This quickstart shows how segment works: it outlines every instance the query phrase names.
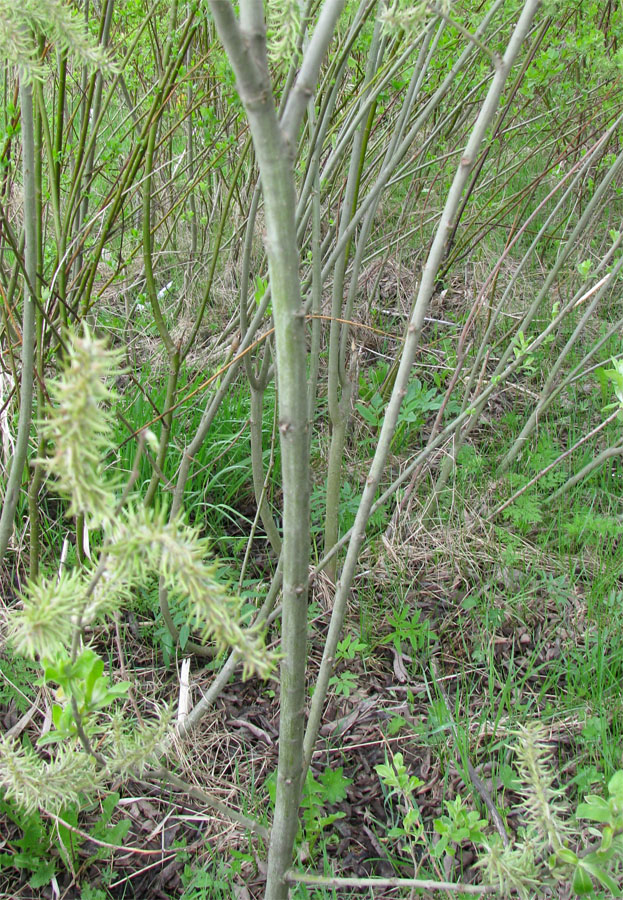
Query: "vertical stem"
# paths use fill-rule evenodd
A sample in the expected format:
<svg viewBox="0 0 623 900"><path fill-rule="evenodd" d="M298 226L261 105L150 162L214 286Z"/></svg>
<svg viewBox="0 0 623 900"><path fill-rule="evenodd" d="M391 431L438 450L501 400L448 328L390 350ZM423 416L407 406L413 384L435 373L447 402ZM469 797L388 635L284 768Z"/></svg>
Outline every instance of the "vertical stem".
<svg viewBox="0 0 623 900"><path fill-rule="evenodd" d="M339 321L342 316L345 278L352 242L348 241L336 263L333 281L332 314L330 328L328 378L328 398L332 432L328 465L324 541L325 552L337 542L338 533L342 462L353 389L353 385L345 372L342 345L348 326ZM362 122L355 136L349 169L345 198L342 210L338 238L344 234L354 215L357 205L364 160L376 103L371 106L366 122ZM377 18L368 56L364 86L361 97L362 106L366 103L366 87L371 81L384 52L381 43L381 20ZM327 565L326 572L331 580L335 581L337 570L337 555Z"/></svg>
<svg viewBox="0 0 623 900"><path fill-rule="evenodd" d="M35 188L37 260L36 267L37 273L43 272L44 267L42 213L43 180L42 153L43 129L48 127L44 103L35 103L33 107L35 147ZM28 488L28 500L30 531L30 545L29 574L31 578L37 578L39 569L40 543L40 521L38 501L38 494L43 478L41 463L36 461ZM33 367L37 369L38 377L36 386L37 398L37 407L40 415L43 408L43 319L41 305L35 308L35 338L36 358L33 362ZM43 454L43 442L39 439L37 456L39 460ZM37 85L38 91L41 85Z"/></svg>
<svg viewBox="0 0 623 900"><path fill-rule="evenodd" d="M57 198L57 213L59 217L56 258L57 283L57 289L59 297L59 320L63 326L67 326L67 271L65 260L67 233L60 222L61 211L60 200L62 162L64 117L66 98L67 52L58 53L59 77L55 119L54 147L50 163L53 167L53 172L50 176L52 198Z"/></svg>
<svg viewBox="0 0 623 900"><path fill-rule="evenodd" d="M82 106L81 128L77 166L78 173L82 165L82 155L86 153L84 171L79 183L80 197L76 208L75 229L75 236L78 237L87 218L89 206L89 194L92 184L96 131L91 141L87 141L89 130L93 122L98 120L103 88L103 74L98 71L94 72L88 80L86 65L83 71L83 85L82 92L84 99ZM114 0L108 0L102 10L98 38L102 46L107 46L111 26ZM73 265L77 275L83 267L84 249L81 245ZM88 23L89 11L89 2L85 6L85 18Z"/></svg>
<svg viewBox="0 0 623 900"><path fill-rule="evenodd" d="M159 481L159 471L163 471L167 452L173 415L170 411L175 403L180 365L180 348L175 345L171 337L160 306L153 268L153 251L151 227L151 214L153 165L155 144L160 120L160 116L154 118L149 134L145 162L145 174L143 187L143 258L145 269L146 286L154 320L162 342L168 354L169 368L164 410L166 411L162 419L156 467L153 472L144 502L148 506L153 502ZM165 49L163 68L167 68L170 59L177 15L177 0L171 6L169 36Z"/></svg>
<svg viewBox="0 0 623 900"><path fill-rule="evenodd" d="M0 562L4 558L13 530L15 514L27 455L32 411L32 399L34 375L35 307L37 248L35 153L32 84L26 83L22 74L20 85L24 195L25 273L23 288L22 348L22 362L19 418L15 448L0 520Z"/></svg>
<svg viewBox="0 0 623 900"><path fill-rule="evenodd" d="M376 492L380 482L418 346L427 310L434 291L438 270L442 263L445 245L478 151L497 109L507 77L528 31L540 0L526 0L518 21L509 40L503 59L496 59L496 71L464 151L448 194L442 215L423 272L407 331L400 364L356 517L340 581L337 587L329 629L311 706L305 739L305 766L309 765L319 728L330 676L333 669L335 654L346 610L346 603Z"/></svg>
<svg viewBox="0 0 623 900"><path fill-rule="evenodd" d="M312 193L312 236L311 241L312 263L311 306L312 317L311 332L310 365L308 384L308 421L310 449L314 423L321 343L322 279L321 239L320 166L320 146L316 145L313 150L312 159L313 184ZM308 125L310 136L313 132L316 118L314 100L311 99L308 106Z"/></svg>
<svg viewBox="0 0 623 900"><path fill-rule="evenodd" d="M195 176L193 117L193 83L189 80L187 88L187 106L188 110L187 123L187 146L186 151L187 159L188 179L191 186L188 200L189 206L191 239L190 258L188 268L189 284L192 273L192 269L197 255L198 235L197 215L195 191L193 187ZM186 57L186 65L189 70L192 60L191 44L189 44Z"/></svg>
<svg viewBox="0 0 623 900"><path fill-rule="evenodd" d="M309 97L315 86L320 66L343 5L343 0L329 0L323 7L284 112L282 123L278 121L267 64L262 2L258 0L242 0L239 24L231 3L209 0L216 27L236 76L238 91L246 110L261 177L265 213L266 245L273 305L284 504L283 521L283 595L280 734L275 813L269 850L266 900L288 900L288 886L283 877L290 864L298 825L298 811L302 779L302 746L304 723L309 542L309 473L305 317L301 302L298 248L296 230L296 198L292 150Z"/></svg>

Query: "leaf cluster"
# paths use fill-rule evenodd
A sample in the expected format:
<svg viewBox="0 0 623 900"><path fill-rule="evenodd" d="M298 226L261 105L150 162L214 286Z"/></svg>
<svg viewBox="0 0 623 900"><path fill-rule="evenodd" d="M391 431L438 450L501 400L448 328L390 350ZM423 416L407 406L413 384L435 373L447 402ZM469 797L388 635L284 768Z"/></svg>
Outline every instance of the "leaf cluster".
<svg viewBox="0 0 623 900"><path fill-rule="evenodd" d="M59 857L73 870L76 862L87 866L92 860L104 858L111 853L111 847L100 845L86 854L83 846L86 841L86 835L80 831L74 830L78 825L78 807L70 805L62 810L62 819L49 825L38 811L25 812L9 802L0 799L0 812L19 828L22 836L6 843L11 852L0 853L0 870L11 867L30 874L29 887L35 890L49 884L57 870ZM121 846L132 824L130 819L125 818L110 824L120 798L119 793L111 792L102 800L100 813L89 828L89 835L105 844Z"/></svg>
<svg viewBox="0 0 623 900"><path fill-rule="evenodd" d="M317 779L311 771L307 772L301 803L301 823L298 838L300 848L299 855L303 859L313 857L315 848L319 839L328 827L346 815L343 811L330 812L326 808L346 800L348 786L352 783L352 779L346 776L341 766L336 768L326 768ZM276 791L276 777L274 772L265 783L272 805L275 801Z"/></svg>

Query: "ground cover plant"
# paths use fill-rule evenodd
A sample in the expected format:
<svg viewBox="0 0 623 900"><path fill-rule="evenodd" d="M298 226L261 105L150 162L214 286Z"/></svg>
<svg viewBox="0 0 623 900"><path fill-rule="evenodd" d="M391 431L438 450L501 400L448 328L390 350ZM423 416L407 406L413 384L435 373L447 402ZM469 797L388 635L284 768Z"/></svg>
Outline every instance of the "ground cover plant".
<svg viewBox="0 0 623 900"><path fill-rule="evenodd" d="M3 80L0 227L2 442L0 713L0 894L9 897L409 897L443 892L459 896L615 896L623 889L621 506L623 388L620 283L622 265L621 8L611 2L489 0L485 3L342 0L72 3L0 3Z"/></svg>

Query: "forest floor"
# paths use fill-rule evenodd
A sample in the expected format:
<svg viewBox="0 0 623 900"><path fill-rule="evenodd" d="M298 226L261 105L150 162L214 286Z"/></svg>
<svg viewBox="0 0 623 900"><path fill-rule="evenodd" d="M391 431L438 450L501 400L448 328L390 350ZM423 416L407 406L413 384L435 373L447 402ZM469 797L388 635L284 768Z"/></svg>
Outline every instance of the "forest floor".
<svg viewBox="0 0 623 900"><path fill-rule="evenodd" d="M505 566L504 551L481 533L453 535L446 530L406 532L403 526L399 545L380 542L365 553L341 653L306 792L298 854L299 868L344 876L412 877L417 862L404 839L387 837L389 829L399 825L404 812L380 780L376 767L401 754L407 771L422 781L415 794L423 823L431 824L457 795L487 816L485 803L493 803L511 831L520 823L521 796L516 793L511 751L518 721L536 717L544 722L559 773L571 791L583 790L599 779L601 714L591 715L590 680L600 676L586 665L587 650L599 637L587 617L586 584L526 540L523 557ZM100 841L101 807L67 817L65 828L49 821L38 835L36 823L30 836L5 818L1 832L3 845L23 847L23 880L10 868L0 875L0 896L28 900L40 897L93 900L106 897L205 898L233 896L260 900L264 877L263 848L228 821L162 785L147 781L123 786L109 823L126 822L117 850ZM264 782L277 764L278 685L252 680L231 682L196 733L175 752L179 775L234 807L268 822L269 793ZM126 667L117 650L132 658L140 676L142 708L147 697L176 704L179 686L175 668L166 668L140 638L141 620L119 622L119 643L112 632L98 635L98 641L111 645L110 656L121 679ZM330 613L330 585L320 576L314 583L309 632L309 682L312 686ZM473 854L438 859L433 878L472 880ZM32 887L48 853L58 861L54 882L39 888ZM192 697L196 700L210 683L209 670L191 670ZM13 703L0 711L5 730L19 719ZM621 712L612 706L609 712L613 728ZM50 842L47 850L29 845L37 840ZM389 888L375 898L401 896Z"/></svg>

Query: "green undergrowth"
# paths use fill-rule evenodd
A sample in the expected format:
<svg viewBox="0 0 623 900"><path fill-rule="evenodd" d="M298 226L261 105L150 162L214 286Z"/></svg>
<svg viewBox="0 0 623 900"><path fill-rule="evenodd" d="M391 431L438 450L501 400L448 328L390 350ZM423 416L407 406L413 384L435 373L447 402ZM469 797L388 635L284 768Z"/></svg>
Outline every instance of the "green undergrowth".
<svg viewBox="0 0 623 900"><path fill-rule="evenodd" d="M519 403L484 424L459 451L454 472L414 544L408 536L417 516L403 522L405 545L395 544L396 563L385 560L381 540L393 512L392 504L377 513L369 525L370 547L358 589L359 603L338 646L330 698L345 715L365 698L369 676L405 680L400 707L387 715L383 731L389 748L397 740L430 757L444 787L437 817L423 819L427 840L462 835L457 801L454 769L469 784L467 762L486 767L504 808L512 809L519 791L508 743L517 728L536 720L556 734L557 762L565 798L576 805L588 794L604 795L623 753L622 644L623 614L620 469L617 456L551 504L548 497L592 459L591 444L537 477L586 432L586 421L600 421L606 400L596 379L590 389L571 393L566 404L552 407L508 473L498 477L498 464L519 433L526 415ZM189 519L207 535L222 559L221 578L236 582L254 510L248 429L250 403L242 382L226 395L208 439L197 455L186 505ZM340 532L351 528L385 404L383 392L391 367L386 363L371 366L361 374L341 493ZM330 781L317 774L308 783L298 843L299 862L327 875L333 874L337 828L352 779L350 771L333 767ZM441 403L449 369L415 376L407 395L392 448L392 465L384 485L419 446ZM226 897L255 864L252 854L197 866L182 847L182 898ZM159 618L156 580L142 588L133 605L142 633L171 672L177 656L170 636ZM400 807L388 805L385 818L374 823L375 835L393 862L395 876L410 875L414 858L404 852L413 838ZM16 656L9 665L0 657L0 694L23 710L33 697L31 673ZM198 426L201 406L193 399L182 405L174 422L165 474L174 481L185 437ZM124 395L124 417L138 429L163 408L165 384L150 378L150 403L142 391ZM51 836L47 827L39 836L44 854L15 848L33 886L46 877ZM242 616L252 615L265 588L256 572L242 584ZM319 556L325 487L319 479L312 492L312 513ZM180 650L194 634L194 623L173 598L170 612L180 632ZM458 795L473 826L487 815L478 796L468 791ZM347 892L298 885L292 897L324 898L349 896ZM264 414L265 466L270 452L274 396L268 395ZM432 664L441 654L448 683L445 695L438 690ZM314 436L311 455L320 471L326 437L322 432ZM179 395L184 398L206 379L183 375ZM614 420L602 435L603 447L614 444L621 424ZM121 446L122 466L128 472L133 464L131 443ZM495 509L524 486L528 488L490 521ZM415 491L422 507L430 489L430 480ZM418 877L439 877L439 871L420 864ZM123 443L128 431L117 422L116 445ZM309 616L323 621L323 609L313 603ZM143 489L151 473L146 465L138 476ZM311 626L311 647L323 635ZM390 689L382 702L397 706ZM444 413L456 416L458 399ZM432 604L424 601L427 590L435 590ZM20 823L26 836L33 830L28 823ZM430 535L425 551L418 545ZM68 565L76 560L70 547Z"/></svg>
<svg viewBox="0 0 623 900"><path fill-rule="evenodd" d="M244 552L245 536L256 512L251 473L250 426L250 398L244 382L238 381L225 395L207 437L195 455L191 480L185 495L185 509L190 520L209 536L219 553ZM159 489L165 503L177 476L182 454L190 435L194 435L200 423L209 393L214 388L205 384L211 378L208 372L191 372L185 369L180 376L169 447L163 473L169 481L169 488ZM123 415L135 431L148 426L158 435L160 427L158 418L165 410L166 376L155 374L144 368L140 377L141 389L134 388L124 398ZM274 389L272 385L267 388L263 413L264 465L268 465L271 454L270 439L273 421ZM134 440L127 441L127 429L120 425L116 437L120 450L119 463L123 471L130 472L137 446ZM137 482L145 489L150 480L152 471L148 459L142 458ZM277 472L280 464L279 444L274 447L274 467Z"/></svg>

